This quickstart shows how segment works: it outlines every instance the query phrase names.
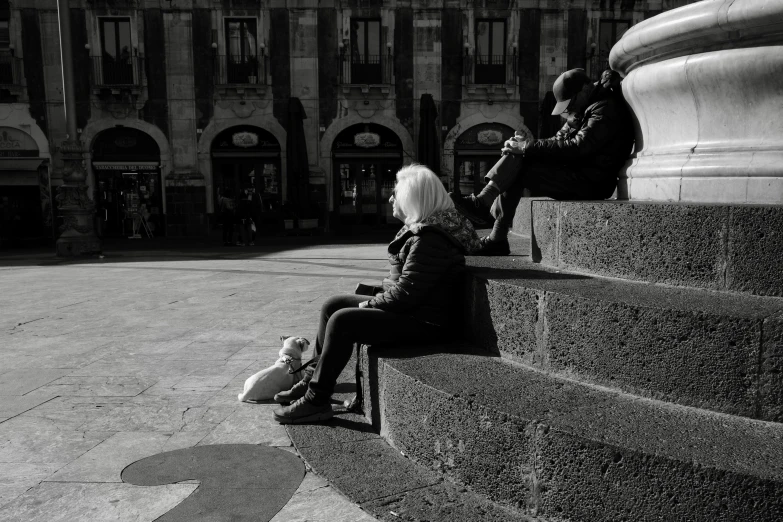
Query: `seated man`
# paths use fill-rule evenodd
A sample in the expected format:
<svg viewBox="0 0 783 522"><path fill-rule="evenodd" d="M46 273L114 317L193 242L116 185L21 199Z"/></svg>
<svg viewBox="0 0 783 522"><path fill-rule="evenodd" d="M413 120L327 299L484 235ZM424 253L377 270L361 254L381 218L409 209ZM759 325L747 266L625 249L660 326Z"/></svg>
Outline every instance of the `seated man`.
<svg viewBox="0 0 783 522"><path fill-rule="evenodd" d="M618 173L632 151L634 134L629 111L619 91L619 75L612 71L605 71L600 82L593 83L582 69L572 69L560 75L554 84L553 91L557 102L552 114L564 116L566 123L552 138L527 141L519 135L505 142L501 158L486 175L487 184L478 195L459 196L452 194L457 210L477 224L489 224L494 217L493 229L489 236L481 239L482 246L474 255L508 255L510 250L507 237L518 204L526 187L533 195L570 200L607 199L616 189Z"/></svg>

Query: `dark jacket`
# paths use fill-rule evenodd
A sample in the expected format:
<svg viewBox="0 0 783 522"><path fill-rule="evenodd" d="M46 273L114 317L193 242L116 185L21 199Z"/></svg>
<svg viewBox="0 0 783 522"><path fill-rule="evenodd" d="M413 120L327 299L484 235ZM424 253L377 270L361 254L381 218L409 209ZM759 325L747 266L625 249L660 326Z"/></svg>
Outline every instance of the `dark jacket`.
<svg viewBox="0 0 783 522"><path fill-rule="evenodd" d="M438 219L431 223L418 223L403 228L389 245L388 250L391 271L383 283L384 292L369 300L368 307L398 313L412 315L424 321L443 326L451 325L458 319L461 290L461 276L464 271L465 261L464 254L478 247L478 239L471 225L453 210L446 212L446 219Z"/></svg>
<svg viewBox="0 0 783 522"><path fill-rule="evenodd" d="M552 138L536 140L527 146L524 153L526 158L566 163L586 174L592 181L614 185L619 171L632 152L634 133L630 113L621 95L617 92L596 84L591 94L590 103L573 129L567 122Z"/></svg>

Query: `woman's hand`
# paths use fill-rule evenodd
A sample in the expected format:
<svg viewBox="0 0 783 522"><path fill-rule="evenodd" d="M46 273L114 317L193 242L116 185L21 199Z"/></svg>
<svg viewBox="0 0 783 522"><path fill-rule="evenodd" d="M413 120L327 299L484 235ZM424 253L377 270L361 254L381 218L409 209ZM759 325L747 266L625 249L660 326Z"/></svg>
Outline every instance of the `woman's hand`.
<svg viewBox="0 0 783 522"><path fill-rule="evenodd" d="M363 308L367 308L369 303L369 301L366 301L359 303L359 305L358 305L360 309Z"/></svg>
<svg viewBox="0 0 783 522"><path fill-rule="evenodd" d="M510 154L524 154L525 149L527 145L527 141L525 140L524 136L519 135L515 135L515 136L506 141L501 151L503 155Z"/></svg>

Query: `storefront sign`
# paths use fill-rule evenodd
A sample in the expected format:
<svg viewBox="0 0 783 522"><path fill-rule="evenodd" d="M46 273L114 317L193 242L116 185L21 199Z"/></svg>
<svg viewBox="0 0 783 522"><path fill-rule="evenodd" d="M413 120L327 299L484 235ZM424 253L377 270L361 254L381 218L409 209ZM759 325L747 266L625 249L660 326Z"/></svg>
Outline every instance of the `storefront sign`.
<svg viewBox="0 0 783 522"><path fill-rule="evenodd" d="M377 147L381 142L379 134L371 132L362 132L364 133L359 133L354 136L354 144L359 147L368 148Z"/></svg>
<svg viewBox="0 0 783 522"><path fill-rule="evenodd" d="M257 146L259 142L258 134L251 132L246 131L244 132L237 132L232 135L232 142L235 146L243 148L248 148Z"/></svg>
<svg viewBox="0 0 783 522"><path fill-rule="evenodd" d="M93 162L93 168L97 170L105 170L126 171L124 172L154 171L158 169L158 164L130 164L112 163L104 162L106 163Z"/></svg>
<svg viewBox="0 0 783 522"><path fill-rule="evenodd" d="M484 130L479 132L478 133L477 138L478 142L484 145L494 145L499 144L503 142L503 136L501 132L497 130Z"/></svg>
<svg viewBox="0 0 783 522"><path fill-rule="evenodd" d="M37 145L35 141L30 135L12 127L0 127L0 158L38 157L39 153Z"/></svg>

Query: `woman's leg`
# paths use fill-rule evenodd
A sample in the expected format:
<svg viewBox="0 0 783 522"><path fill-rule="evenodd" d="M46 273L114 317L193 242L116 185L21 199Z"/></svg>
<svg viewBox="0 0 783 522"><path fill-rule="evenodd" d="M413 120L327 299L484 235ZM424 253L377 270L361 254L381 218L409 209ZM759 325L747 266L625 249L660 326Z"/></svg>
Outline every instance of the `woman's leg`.
<svg viewBox="0 0 783 522"><path fill-rule="evenodd" d="M315 355L320 355L323 348L327 324L331 316L338 311L347 308L353 308L358 309L359 304L370 299L370 297L366 296L351 294L340 294L329 297L322 305L321 310L315 348L314 351Z"/></svg>
<svg viewBox="0 0 783 522"><path fill-rule="evenodd" d="M322 351L323 343L327 324L332 315L342 309L351 308L357 309L360 302L368 300L369 296L365 296L350 294L340 294L328 298L322 305L319 322L319 326L312 358L318 360ZM302 370L301 380L294 385L290 390L284 391L275 395L276 402L286 403L291 402L305 395L309 383L314 373L316 366L313 364Z"/></svg>
<svg viewBox="0 0 783 522"><path fill-rule="evenodd" d="M320 358L309 384L305 399L315 405L328 404L338 377L350 359L354 343L404 342L427 343L443 338L444 330L440 327L419 321L413 317L373 309L343 308L332 313L328 319L321 341L321 351Z"/></svg>

